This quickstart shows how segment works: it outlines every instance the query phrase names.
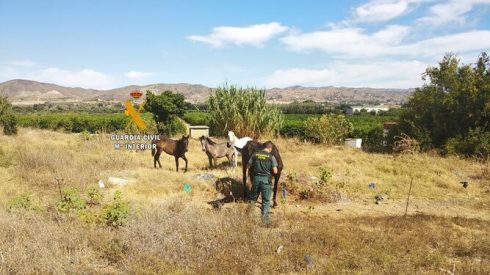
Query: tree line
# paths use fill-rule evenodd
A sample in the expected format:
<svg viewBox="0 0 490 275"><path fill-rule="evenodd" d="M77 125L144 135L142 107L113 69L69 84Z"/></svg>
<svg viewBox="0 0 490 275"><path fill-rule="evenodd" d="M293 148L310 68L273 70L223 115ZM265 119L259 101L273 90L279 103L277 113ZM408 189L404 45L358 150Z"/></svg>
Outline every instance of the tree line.
<svg viewBox="0 0 490 275"><path fill-rule="evenodd" d="M490 153L490 59L486 53L481 53L475 64L462 64L456 55L448 54L435 66L428 67L422 77L427 82L421 87L417 88L400 110L391 111L379 115L399 115L399 125L392 130L392 136L405 134L417 141L423 151L436 149L443 154L455 154L467 156L478 156L487 159ZM214 134L224 135L231 129L239 136L261 137L280 134L285 129L294 135L319 143L338 144L346 137L362 136L368 144L379 144L382 137L382 128L372 129L368 132L356 132L352 125L341 113L348 105L335 106L312 102L296 102L286 105L271 105L266 103L265 90L251 87L244 88L233 85L225 85L214 90L206 104L194 105L186 102L182 94L166 91L158 95L147 90L144 110L152 114L156 131L169 135L185 132L183 121L187 110L206 109L209 115L209 123ZM4 97L0 97L0 123L5 134L15 134L17 130L17 119L8 100ZM303 120L301 129L289 124L283 128L285 114L294 113L299 114L317 114L321 116ZM108 123L116 128L123 124L123 120Z"/></svg>

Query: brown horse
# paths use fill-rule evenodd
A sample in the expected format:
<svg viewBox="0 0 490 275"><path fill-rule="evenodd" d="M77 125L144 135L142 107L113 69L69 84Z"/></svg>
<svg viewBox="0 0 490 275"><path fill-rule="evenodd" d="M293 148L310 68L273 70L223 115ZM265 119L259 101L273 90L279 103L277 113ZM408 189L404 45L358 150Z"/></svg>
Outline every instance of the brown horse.
<svg viewBox="0 0 490 275"><path fill-rule="evenodd" d="M261 143L256 140L251 140L246 143L241 152L242 156L243 181L244 187L244 196L246 200L248 197L248 190L246 186L247 180L247 168L248 162L253 153L264 149L267 143L271 143L273 147L271 154L276 158L278 165L277 170L278 168L277 174L273 175L274 179L273 196L273 207L276 207L278 205L276 199L278 184L283 168L283 163L278 148L270 141L264 142L266 143Z"/></svg>
<svg viewBox="0 0 490 275"><path fill-rule="evenodd" d="M187 158L186 158L185 154L188 150L189 136L182 136L182 138L178 140L173 140L167 137L161 135L159 140L153 140L151 145L156 144L156 148L152 148L152 155L154 159L154 167L156 168L157 161L161 169L162 167L159 159L163 150L166 153L175 157L176 169L177 173L179 168L179 163L178 161L181 157L185 162L185 168L184 172L187 172L188 162Z"/></svg>

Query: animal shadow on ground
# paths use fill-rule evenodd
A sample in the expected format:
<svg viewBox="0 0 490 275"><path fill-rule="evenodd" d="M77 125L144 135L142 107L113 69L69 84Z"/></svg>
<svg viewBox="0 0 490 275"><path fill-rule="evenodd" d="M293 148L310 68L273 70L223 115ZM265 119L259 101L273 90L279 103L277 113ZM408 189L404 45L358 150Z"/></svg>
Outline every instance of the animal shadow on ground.
<svg viewBox="0 0 490 275"><path fill-rule="evenodd" d="M220 178L215 182L215 186L216 190L224 196L224 198L207 202L215 208L218 209L224 204L227 203L235 202L243 198L244 191L244 187L241 180L229 177L223 177L225 178Z"/></svg>
<svg viewBox="0 0 490 275"><path fill-rule="evenodd" d="M224 161L220 162L218 160L218 164L215 166L211 168L208 166L207 166L203 169L214 170L224 170L233 169L233 168L229 163L228 161Z"/></svg>
<svg viewBox="0 0 490 275"><path fill-rule="evenodd" d="M210 165L204 165L199 168L202 170L212 171L215 170L222 170L226 171L236 169L241 169L237 167L240 167L241 164L240 164L236 167L235 167L229 165L231 164L227 161L218 161L218 163L216 166L210 167L208 166Z"/></svg>

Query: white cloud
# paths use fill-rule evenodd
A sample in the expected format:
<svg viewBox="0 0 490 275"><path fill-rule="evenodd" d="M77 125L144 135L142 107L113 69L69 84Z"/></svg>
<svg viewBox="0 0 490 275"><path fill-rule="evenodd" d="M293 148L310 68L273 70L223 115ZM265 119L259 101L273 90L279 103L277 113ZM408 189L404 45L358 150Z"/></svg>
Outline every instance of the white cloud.
<svg viewBox="0 0 490 275"><path fill-rule="evenodd" d="M490 31L484 30L480 30L478 31L471 31L435 37L423 40L410 44L396 46L386 50L386 55L394 55L424 58L431 60L437 60L447 53L453 53L459 55L475 52L481 52L490 49Z"/></svg>
<svg viewBox="0 0 490 275"><path fill-rule="evenodd" d="M65 86L72 87L94 88L101 89L106 89L114 87L114 83L113 79L109 76L91 69L85 69L78 71L73 71L65 70L57 68L48 68L42 70L34 75L31 79L32 79L44 82L53 83Z"/></svg>
<svg viewBox="0 0 490 275"><path fill-rule="evenodd" d="M490 48L490 31L484 30L480 30L478 31L472 31L441 36L419 41L414 43L391 48L387 54L394 55L433 57L441 58L446 53L451 52L459 55L470 52L475 52L487 50Z"/></svg>
<svg viewBox="0 0 490 275"><path fill-rule="evenodd" d="M305 51L318 50L332 55L337 58L351 59L358 58L377 58L386 56L411 57L423 56L426 57L442 56L448 52L460 54L467 52L483 50L490 48L490 31L484 30L478 30L458 33L440 36L409 43L402 43L404 39L410 31L410 27L391 25L380 31L370 34L359 28L347 28L333 29L326 31L321 31L288 35L280 40L291 50L300 52Z"/></svg>
<svg viewBox="0 0 490 275"><path fill-rule="evenodd" d="M244 45L249 45L257 47L263 47L265 42L277 35L283 33L289 29L287 27L275 22L264 24L259 24L243 27L222 26L213 28L213 31L209 34L205 36L192 35L187 37L188 39L197 42L207 43L213 47L221 47L227 44Z"/></svg>
<svg viewBox="0 0 490 275"><path fill-rule="evenodd" d="M150 72L131 71L124 73L125 74L123 75L132 80L143 80L149 77L154 75L154 73Z"/></svg>
<svg viewBox="0 0 490 275"><path fill-rule="evenodd" d="M391 88L408 88L417 87L422 84L421 75L425 70L429 64L415 60L407 61L384 61L355 63L342 61L337 61L324 68L318 69L307 69L301 68L283 69L277 70L267 78L265 83L268 88L277 87L284 87L296 85L311 86L325 86L330 85L337 86L360 87Z"/></svg>
<svg viewBox="0 0 490 275"><path fill-rule="evenodd" d="M407 13L411 11L413 5L419 2L428 1L426 0L372 0L367 3L356 8L353 13L355 21L362 22L378 22L387 21L400 16Z"/></svg>
<svg viewBox="0 0 490 275"><path fill-rule="evenodd" d="M331 28L330 30L296 34L291 34L281 39L282 42L288 46L290 50L297 51L320 50L327 53L343 55L347 58L368 57L384 55L386 50L400 43L409 32L410 28L405 26L391 25L380 31L370 34L365 33L364 29L356 28Z"/></svg>
<svg viewBox="0 0 490 275"><path fill-rule="evenodd" d="M360 6L355 9L354 14L355 18L359 21L365 22L369 22L386 21L399 16L408 10L408 1L372 1Z"/></svg>
<svg viewBox="0 0 490 275"><path fill-rule="evenodd" d="M438 26L449 23L466 24L466 17L467 13L471 11L475 6L479 5L490 4L490 0L449 0L442 3L436 4L429 8L429 15L418 19L417 21L420 23L424 23L433 25Z"/></svg>

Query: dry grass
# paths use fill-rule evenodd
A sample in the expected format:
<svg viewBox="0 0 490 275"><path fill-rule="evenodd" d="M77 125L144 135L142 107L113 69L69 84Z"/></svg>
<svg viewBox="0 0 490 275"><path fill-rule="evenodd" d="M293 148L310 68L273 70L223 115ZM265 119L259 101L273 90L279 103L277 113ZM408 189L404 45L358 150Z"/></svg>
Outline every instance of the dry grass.
<svg viewBox="0 0 490 275"><path fill-rule="evenodd" d="M393 274L436 273L439 268L450 268L455 262L457 271L462 274L488 274L490 267L488 260L490 249L489 222L462 218L444 218L421 215L410 216L406 218L389 216L381 217L332 218L325 222L325 217L275 217L275 228L262 228L254 216L247 214L246 204L218 211L199 208L187 199L177 198L158 205L153 204L139 214L126 226L117 230L100 227L92 228L75 221L58 223L46 217L18 217L1 212L0 226L2 259L0 273L110 273L117 272L134 274L149 273L193 273L216 274L271 273L322 272L388 273ZM313 258L313 265L309 266L304 259L307 254ZM281 245L285 248L278 254L276 250Z"/></svg>
<svg viewBox="0 0 490 275"><path fill-rule="evenodd" d="M213 182L196 178L196 174L207 173L220 177L240 178L240 172L225 169L207 170L207 158L196 141L191 141L188 155L189 173L175 172L173 157L162 156L163 169L153 169L150 151L138 152L115 151L106 136L93 136L89 141L80 136L47 131L21 129L17 137L0 137L0 274L79 273L114 274L209 273L244 274L281 273L386 273L390 274L441 273L440 268L451 270L453 264L459 274L490 274L490 236L488 230L490 223L490 184L488 163L480 163L454 158L443 158L423 154L398 157L381 154L368 154L361 151L305 144L296 140L275 140L282 153L286 167L283 176L292 194L272 214L273 227L265 228L259 222L259 208L243 204L228 203L216 209L209 203L222 198ZM120 190L133 209L133 214L125 226L115 229L93 223L86 223L76 215L66 215L57 212L58 191L54 178L63 177L63 188L71 187L83 192L96 186L99 179L106 180L110 175L130 180L126 186L112 186L104 192L104 202L110 201L114 190ZM333 176L319 192L335 191L343 196L339 203L326 203L319 200L301 200L297 194L309 185L314 186L313 176L319 178L319 167L327 167ZM12 200L28 192L33 203L40 206L40 210L7 211ZM403 216L410 177L415 180L408 217ZM192 189L188 195L182 191L183 183L191 183ZM379 204L374 204L374 196L381 194L385 199ZM469 181L469 188L462 188L460 181ZM376 182L376 189L368 189L369 182ZM284 247L280 254L275 251L280 244ZM307 255L313 260L311 265L304 259Z"/></svg>

